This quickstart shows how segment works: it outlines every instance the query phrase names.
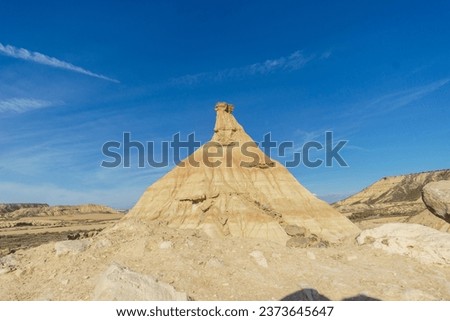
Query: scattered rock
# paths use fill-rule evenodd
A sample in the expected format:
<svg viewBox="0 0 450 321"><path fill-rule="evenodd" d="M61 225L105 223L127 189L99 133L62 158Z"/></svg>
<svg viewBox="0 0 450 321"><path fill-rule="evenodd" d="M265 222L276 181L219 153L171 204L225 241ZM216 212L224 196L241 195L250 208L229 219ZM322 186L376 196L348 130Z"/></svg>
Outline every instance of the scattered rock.
<svg viewBox="0 0 450 321"><path fill-rule="evenodd" d="M25 270L21 269L17 269L17 271L16 269L14 273L15 275L15 276L20 278L21 277L25 274Z"/></svg>
<svg viewBox="0 0 450 321"><path fill-rule="evenodd" d="M5 274L10 272L16 270L18 264L16 258L14 254L10 254L0 258L0 274Z"/></svg>
<svg viewBox="0 0 450 321"><path fill-rule="evenodd" d="M220 268L224 266L224 265L223 261L215 257L213 257L206 262L205 267L210 268Z"/></svg>
<svg viewBox="0 0 450 321"><path fill-rule="evenodd" d="M173 247L173 243L170 241L164 241L160 243L159 244L159 248L162 249L169 249Z"/></svg>
<svg viewBox="0 0 450 321"><path fill-rule="evenodd" d="M295 236L297 237L293 237L287 241L286 246L289 247L302 248L306 248L309 246L310 240L309 238L302 236Z"/></svg>
<svg viewBox="0 0 450 321"><path fill-rule="evenodd" d="M183 301L188 299L186 293L178 292L170 285L159 281L150 276L137 273L115 263L112 263L100 277L95 287L93 295L93 300L126 301L134 300L139 301Z"/></svg>
<svg viewBox="0 0 450 321"><path fill-rule="evenodd" d="M1 268L0 266L0 275L5 274L11 272L11 270L7 268Z"/></svg>
<svg viewBox="0 0 450 321"><path fill-rule="evenodd" d="M316 235L312 234L312 235L307 237L305 236L297 236L293 237L286 242L286 247L299 248L317 247L321 248L326 247L330 244L326 241L320 240Z"/></svg>
<svg viewBox="0 0 450 321"><path fill-rule="evenodd" d="M261 251L255 250L250 253L250 256L254 258L255 262L260 266L264 268L268 268L268 264L266 259L264 255Z"/></svg>
<svg viewBox="0 0 450 321"><path fill-rule="evenodd" d="M314 253L310 251L307 251L307 257L312 260L316 260L316 257Z"/></svg>
<svg viewBox="0 0 450 321"><path fill-rule="evenodd" d="M68 240L75 240L92 237L96 235L101 231L99 230L91 230L93 231L80 232L68 234L67 237Z"/></svg>
<svg viewBox="0 0 450 321"><path fill-rule="evenodd" d="M104 239L100 239L95 243L97 244L95 244L97 248L107 248L111 246L112 244L112 243L109 239L103 238Z"/></svg>
<svg viewBox="0 0 450 321"><path fill-rule="evenodd" d="M297 226L298 225L289 225L284 228L286 232L288 235L293 237L298 236L307 236L307 232L306 228Z"/></svg>
<svg viewBox="0 0 450 321"><path fill-rule="evenodd" d="M70 240L76 240L81 238L81 236L79 232L71 234L69 234L67 235L67 239Z"/></svg>
<svg viewBox="0 0 450 321"><path fill-rule="evenodd" d="M369 244L375 248L381 249L389 253L410 256L426 264L436 263L441 264L450 264L450 234L438 231L428 227L417 224L395 223L385 224L373 229L363 231L357 238L358 245L367 244L369 239Z"/></svg>
<svg viewBox="0 0 450 321"><path fill-rule="evenodd" d="M351 262L349 261L354 261L358 259L359 258L355 255L348 255L347 257L347 261Z"/></svg>
<svg viewBox="0 0 450 321"><path fill-rule="evenodd" d="M436 182L432 182L425 185L422 191L422 197L423 201L427 207L432 213L450 223L450 180L443 180Z"/></svg>
<svg viewBox="0 0 450 321"><path fill-rule="evenodd" d="M56 256L57 255L61 255L69 253L74 254L80 253L86 250L86 248L90 245L91 241L87 239L83 239L81 240L73 240L63 241L55 243Z"/></svg>
<svg viewBox="0 0 450 321"><path fill-rule="evenodd" d="M276 252L273 252L271 256L273 256L271 257L277 259L281 258L281 254Z"/></svg>

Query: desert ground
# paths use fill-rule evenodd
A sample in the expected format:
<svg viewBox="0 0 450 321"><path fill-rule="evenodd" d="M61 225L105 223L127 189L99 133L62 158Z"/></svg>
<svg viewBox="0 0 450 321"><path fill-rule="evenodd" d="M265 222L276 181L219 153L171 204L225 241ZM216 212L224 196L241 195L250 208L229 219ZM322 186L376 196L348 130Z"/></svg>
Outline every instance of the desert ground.
<svg viewBox="0 0 450 321"><path fill-rule="evenodd" d="M291 248L269 241L230 237L214 239L197 230L184 230L172 229L154 222L125 220L91 238L72 241L76 243L64 251L59 243L52 242L27 250L21 250L2 258L6 271L0 274L1 287L0 300L38 300L149 299L146 284L148 276L169 285L193 300L325 300L450 300L450 270L446 261L435 263L425 260L421 261L420 256L390 253L373 247L369 244L360 245L354 240L344 244L322 248ZM113 283L118 281L107 273L111 266L122 269L122 281L128 285L117 288Z"/></svg>

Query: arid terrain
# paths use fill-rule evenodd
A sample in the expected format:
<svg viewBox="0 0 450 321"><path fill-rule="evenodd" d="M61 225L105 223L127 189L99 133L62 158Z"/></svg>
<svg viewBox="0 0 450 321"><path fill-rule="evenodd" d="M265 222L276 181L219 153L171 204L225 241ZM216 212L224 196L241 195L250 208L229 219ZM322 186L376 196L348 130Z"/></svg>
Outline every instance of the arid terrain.
<svg viewBox="0 0 450 321"><path fill-rule="evenodd" d="M70 241L74 243L64 252L60 243L53 242L28 250L21 250L2 259L5 271L0 273L0 300L86 300L101 299L146 300L154 288L148 285L148 278L167 284L194 300L279 300L286 298L307 300L327 298L333 300L356 299L403 300L450 300L450 261L437 263L421 261L413 255L389 253L382 249L373 248L370 244L359 245L355 240L324 248L291 248L269 241L234 237L212 238L198 230L174 229L160 225L156 222L134 221L125 220L89 239ZM116 277L107 275L112 265L125 268ZM421 247L411 241L411 246Z"/></svg>
<svg viewBox="0 0 450 321"><path fill-rule="evenodd" d="M219 102L216 106L217 117L211 142L204 145L171 171L148 188L126 216L109 208L91 205L78 207L18 206L4 205L1 236L4 254L0 256L0 300L450 300L450 237L448 220L450 212L450 183L448 170L386 178L357 194L332 206L318 199L304 187L279 163L265 156L232 115L234 105ZM223 162L218 166L209 166L200 162L212 141L217 152L248 143L257 158L250 162L238 148L231 158L232 166L226 166L227 155L222 153L214 159Z"/></svg>
<svg viewBox="0 0 450 321"><path fill-rule="evenodd" d="M52 241L57 241L81 238L92 236L123 217L123 214L109 207L96 205L66 206L49 206L46 204L0 204L0 255L4 255L15 252L19 249L24 249Z"/></svg>

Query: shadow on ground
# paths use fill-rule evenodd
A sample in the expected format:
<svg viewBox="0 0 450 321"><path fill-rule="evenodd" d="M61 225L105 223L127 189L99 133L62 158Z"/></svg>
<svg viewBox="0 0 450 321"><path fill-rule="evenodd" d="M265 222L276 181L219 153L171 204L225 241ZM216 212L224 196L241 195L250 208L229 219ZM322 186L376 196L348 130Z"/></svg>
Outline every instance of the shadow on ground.
<svg viewBox="0 0 450 321"><path fill-rule="evenodd" d="M288 295L281 299L281 301L330 301L329 298L319 293L316 289L306 288ZM343 299L343 301L381 301L378 299L374 298L361 294L355 296Z"/></svg>

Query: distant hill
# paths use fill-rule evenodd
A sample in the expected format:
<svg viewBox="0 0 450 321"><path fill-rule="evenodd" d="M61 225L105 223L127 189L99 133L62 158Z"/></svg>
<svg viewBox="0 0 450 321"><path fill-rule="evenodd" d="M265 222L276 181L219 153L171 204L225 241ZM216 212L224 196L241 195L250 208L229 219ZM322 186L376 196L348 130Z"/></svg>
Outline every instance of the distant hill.
<svg viewBox="0 0 450 321"><path fill-rule="evenodd" d="M2 214L10 213L20 209L29 208L41 208L39 209L49 208L49 205L44 203L0 203L0 216L2 216Z"/></svg>
<svg viewBox="0 0 450 321"><path fill-rule="evenodd" d="M119 214L119 211L116 210L107 206L93 204L89 204L69 206L49 206L48 204L36 203L0 203L0 219L18 219L23 217L50 216L72 215L76 214L99 213L104 213Z"/></svg>
<svg viewBox="0 0 450 321"><path fill-rule="evenodd" d="M331 205L354 221L374 217L395 216L411 216L419 213L426 209L421 197L422 188L428 183L433 181L450 180L450 169L440 170L403 175L395 176L385 177L364 189L358 193Z"/></svg>

